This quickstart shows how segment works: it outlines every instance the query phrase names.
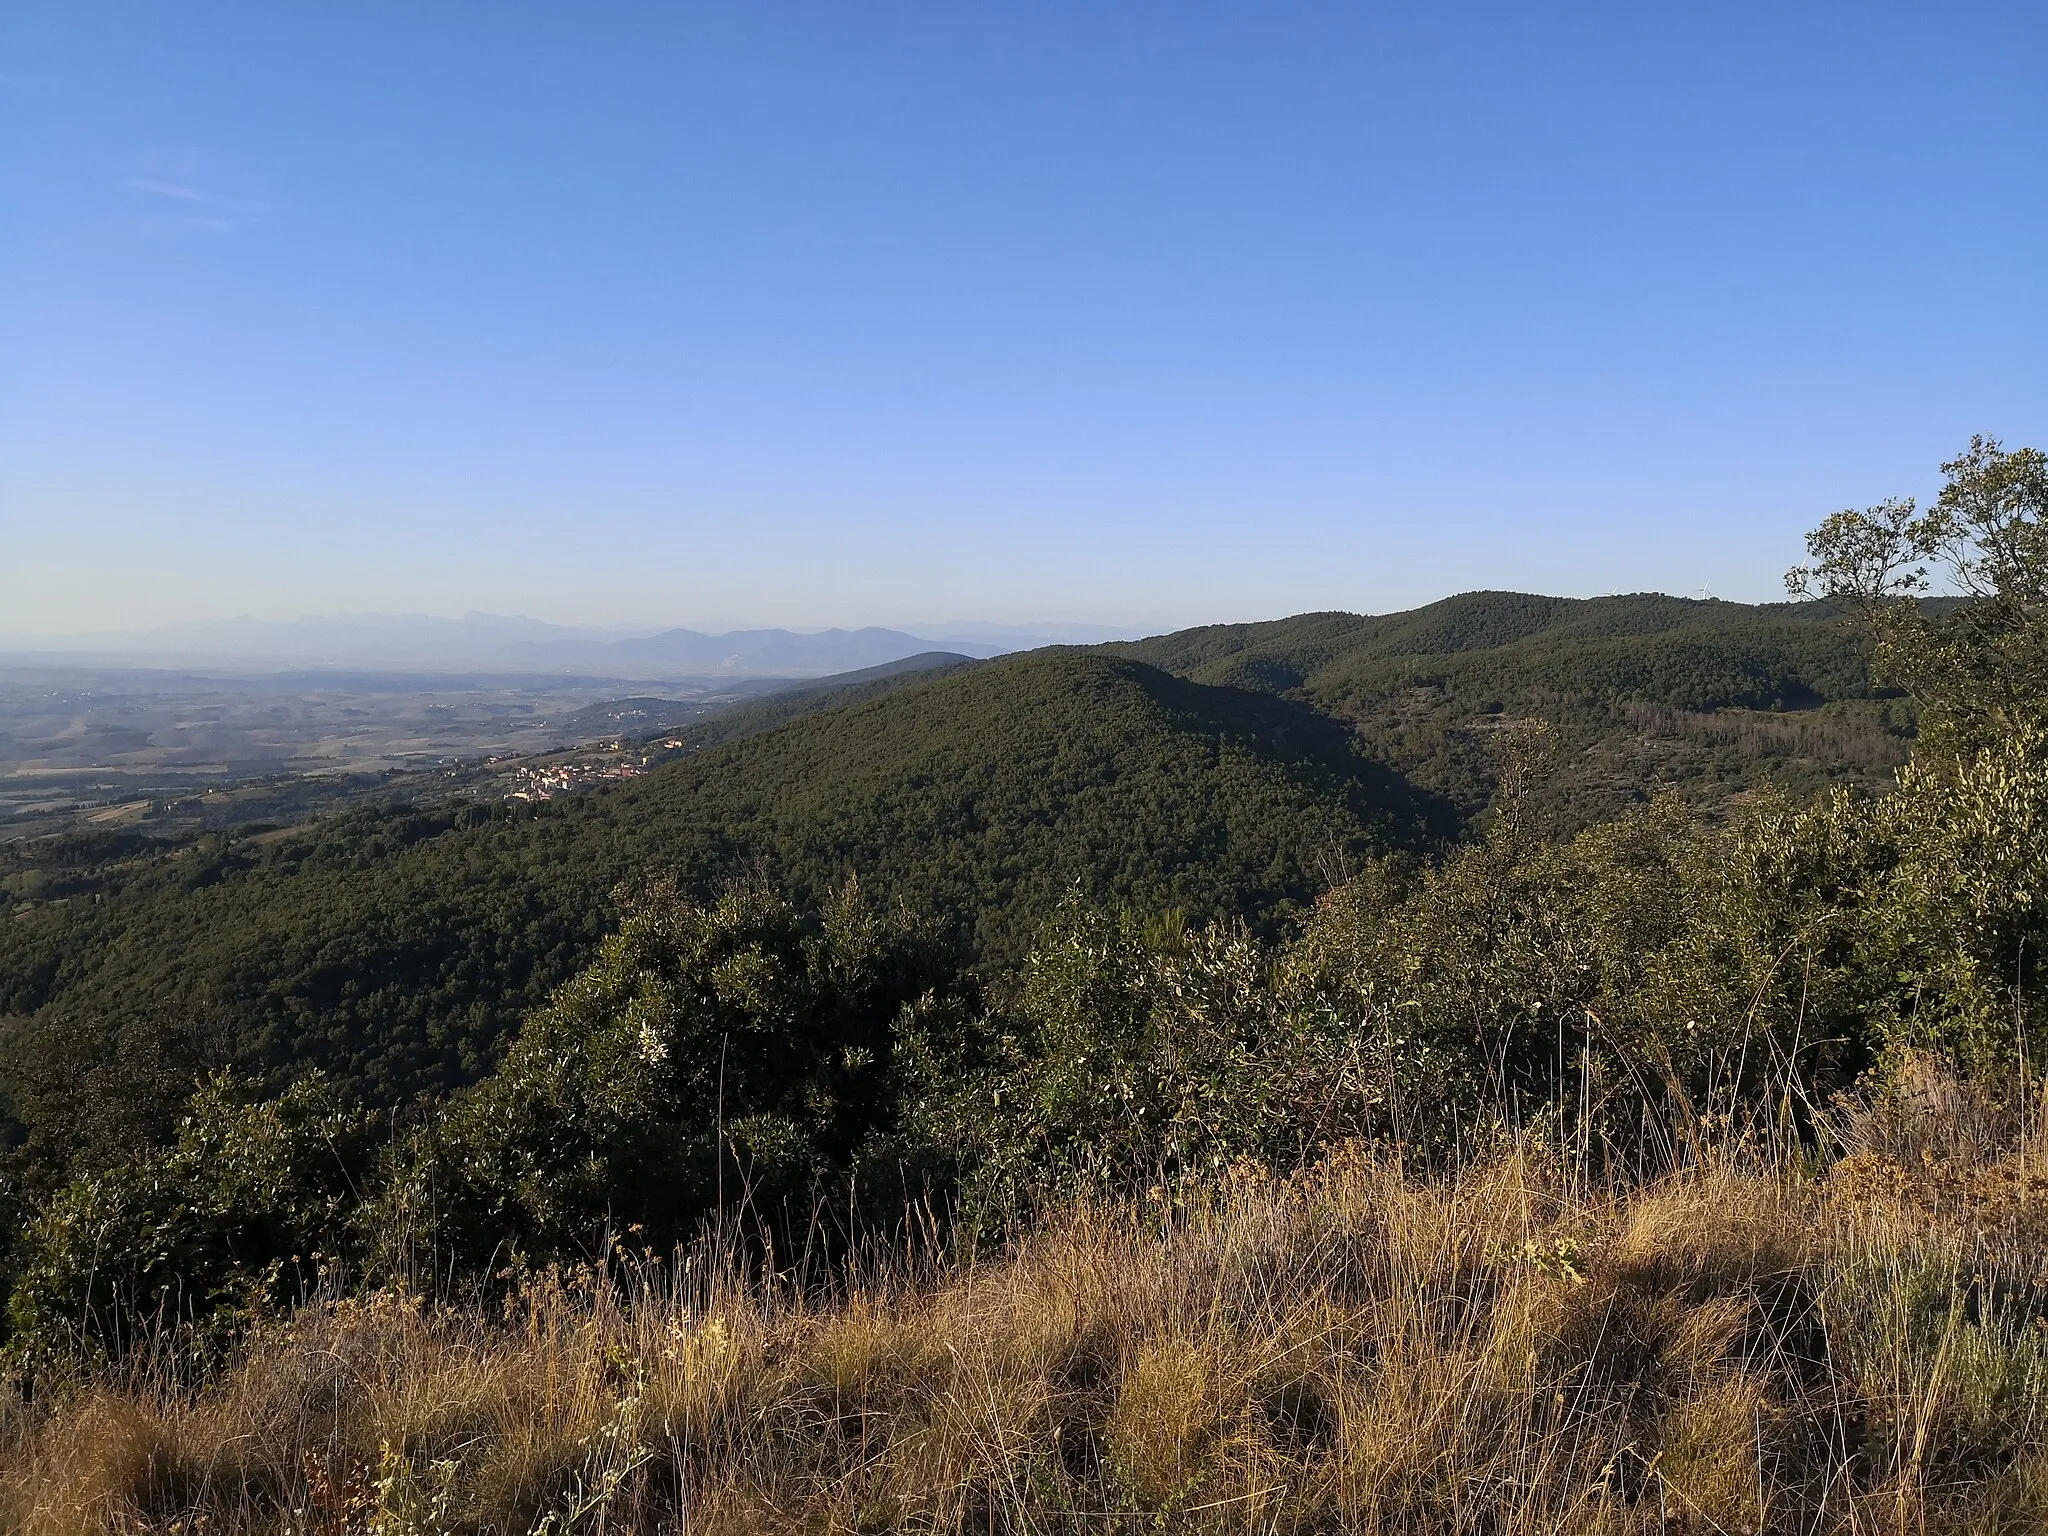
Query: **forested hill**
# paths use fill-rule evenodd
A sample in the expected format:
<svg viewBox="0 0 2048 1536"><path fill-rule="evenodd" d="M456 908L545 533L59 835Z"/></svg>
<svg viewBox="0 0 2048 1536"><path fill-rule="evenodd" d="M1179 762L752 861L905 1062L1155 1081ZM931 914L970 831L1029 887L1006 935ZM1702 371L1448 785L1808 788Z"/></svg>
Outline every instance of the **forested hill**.
<svg viewBox="0 0 2048 1536"><path fill-rule="evenodd" d="M38 908L0 930L0 1015L11 1014L6 1069L24 1118L49 1125L78 1103L127 1112L210 1058L320 1066L385 1103L483 1071L516 1020L582 965L616 917L612 890L668 873L699 889L757 870L810 901L857 873L868 893L940 919L985 957L1012 958L1067 891L1205 918L1234 913L1270 918L1322 889L1317 869L1373 849L1418 845L1452 830L1440 807L1363 755L1344 726L1297 702L1179 679L1135 661L1069 650L1018 656L822 713L682 760L631 785L530 809L474 807L352 815L282 839L200 844L144 864L106 891Z"/></svg>
<svg viewBox="0 0 2048 1536"><path fill-rule="evenodd" d="M1469 814L1483 809L1493 784L1486 726L1504 718L1539 716L1555 726L1557 751L1535 794L1557 832L1605 820L1644 796L1670 788L1712 811L1765 782L1801 798L1832 782L1881 789L1910 750L1911 710L1906 701L1876 697L1869 678L1867 642L1820 603L1753 605L1652 594L1581 599L1477 591L1393 615L1311 614L1271 622L1199 628L1106 648L1195 680L1296 697L1352 724L1366 750Z"/></svg>

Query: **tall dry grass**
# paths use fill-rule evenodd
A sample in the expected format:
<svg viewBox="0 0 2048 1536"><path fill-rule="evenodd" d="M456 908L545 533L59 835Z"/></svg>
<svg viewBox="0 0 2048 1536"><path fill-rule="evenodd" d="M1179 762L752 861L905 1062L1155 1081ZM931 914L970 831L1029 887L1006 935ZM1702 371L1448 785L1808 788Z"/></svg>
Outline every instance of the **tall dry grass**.
<svg viewBox="0 0 2048 1536"><path fill-rule="evenodd" d="M1722 1161L1626 1188L1590 1188L1554 1160L1515 1152L1451 1177L1414 1178L1378 1155L1350 1154L1285 1180L1250 1174L1199 1199L1074 1208L985 1261L872 1255L826 1298L694 1256L530 1283L502 1307L435 1305L395 1292L323 1303L259 1332L230 1370L195 1388L146 1358L4 1408L0 1505L8 1530L362 1533L636 1531L739 1532L1547 1532L2039 1530L2048 1518L2048 1290L2042 1287L2043 1177L2028 1153L1900 1157L1878 1139L1825 1175Z"/></svg>

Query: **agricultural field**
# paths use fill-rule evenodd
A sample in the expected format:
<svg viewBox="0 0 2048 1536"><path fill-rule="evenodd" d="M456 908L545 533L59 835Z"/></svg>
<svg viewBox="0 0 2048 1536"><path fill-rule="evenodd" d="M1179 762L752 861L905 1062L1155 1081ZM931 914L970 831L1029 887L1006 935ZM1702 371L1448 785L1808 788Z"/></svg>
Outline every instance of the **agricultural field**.
<svg viewBox="0 0 2048 1536"><path fill-rule="evenodd" d="M723 681L671 687L666 697L625 697L632 685L604 678L316 673L227 676L162 671L0 668L0 841L72 831L141 830L167 835L256 823L288 824L371 801L431 799L492 789L503 763L619 738L639 738L785 684Z"/></svg>

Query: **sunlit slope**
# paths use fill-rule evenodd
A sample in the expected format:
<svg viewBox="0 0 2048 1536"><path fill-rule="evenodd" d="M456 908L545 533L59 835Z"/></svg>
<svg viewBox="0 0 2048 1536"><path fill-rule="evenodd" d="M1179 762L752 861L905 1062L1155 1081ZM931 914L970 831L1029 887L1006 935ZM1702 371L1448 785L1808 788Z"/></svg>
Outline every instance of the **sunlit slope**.
<svg viewBox="0 0 2048 1536"><path fill-rule="evenodd" d="M0 934L0 1013L36 1014L15 1028L15 1056L45 1073L100 1069L125 1020L154 1040L169 1019L196 1041L189 1049L265 1062L315 1062L387 1100L471 1076L490 1060L509 1025L584 961L613 918L613 890L665 874L702 888L759 871L814 899L856 873L870 893L930 913L991 957L1016 955L1034 925L1071 889L1192 916L1272 915L1320 889L1315 871L1374 848L1417 842L1442 825L1401 780L1361 755L1347 729L1297 702L1189 682L1125 658L1054 650L1022 656L821 713L682 761L633 785L515 813L502 808L352 816L274 843L201 847L161 861L100 901L42 908Z"/></svg>
<svg viewBox="0 0 2048 1536"><path fill-rule="evenodd" d="M1582 599L1478 591L1393 615L1309 614L1267 623L1206 627L1109 648L1200 681L1281 692L1295 690L1330 706L1410 687L1441 687L1480 702L1507 703L1529 693L1598 700L1641 698L1684 709L1793 708L1869 694L1864 644L1817 604L1749 605L1652 594Z"/></svg>

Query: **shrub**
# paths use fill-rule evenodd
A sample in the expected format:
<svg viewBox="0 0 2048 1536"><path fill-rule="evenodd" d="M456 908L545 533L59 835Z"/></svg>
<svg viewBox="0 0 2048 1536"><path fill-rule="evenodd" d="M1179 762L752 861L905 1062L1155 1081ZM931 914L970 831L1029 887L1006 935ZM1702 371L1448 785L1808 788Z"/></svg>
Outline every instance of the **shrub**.
<svg viewBox="0 0 2048 1536"><path fill-rule="evenodd" d="M117 1351L140 1330L178 1327L198 1353L237 1334L252 1318L311 1293L323 1268L345 1258L351 1217L372 1163L372 1119L337 1103L322 1080L310 1077L266 1102L250 1102L251 1084L220 1073L195 1094L170 1150L73 1179L40 1211L24 1232L20 1271L9 1304L13 1351L24 1360Z"/></svg>
<svg viewBox="0 0 2048 1536"><path fill-rule="evenodd" d="M593 963L525 1023L499 1071L460 1096L420 1135L386 1197L380 1225L388 1234L413 1235L475 1266L517 1255L538 1261L598 1254L610 1235L671 1243L714 1209L722 1193L768 1219L825 1175L852 1168L864 1146L888 1130L895 1112L892 1024L905 1009L951 980L944 953L911 924L874 913L851 882L812 924L780 895L754 885L699 905L662 886L632 910Z"/></svg>
<svg viewBox="0 0 2048 1536"><path fill-rule="evenodd" d="M1358 1077L1352 1035L1320 998L1276 982L1275 953L1237 926L1217 925L1190 933L1178 923L1095 909L1076 896L1043 929L1012 997L978 1024L982 1047L971 1068L920 1041L905 1057L919 1068L912 1132L928 1148L948 1150L965 1182L969 1206L984 1218L1019 1212L1078 1186L1119 1187L1156 1180L1174 1184L1213 1177L1240 1160L1297 1161L1315 1146L1357 1131L1374 1087Z"/></svg>

